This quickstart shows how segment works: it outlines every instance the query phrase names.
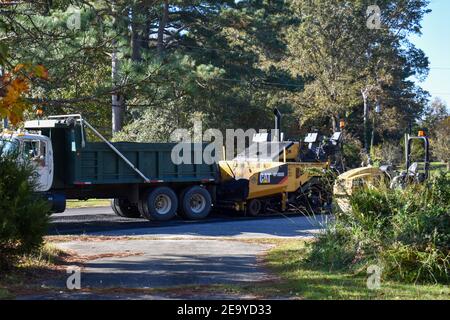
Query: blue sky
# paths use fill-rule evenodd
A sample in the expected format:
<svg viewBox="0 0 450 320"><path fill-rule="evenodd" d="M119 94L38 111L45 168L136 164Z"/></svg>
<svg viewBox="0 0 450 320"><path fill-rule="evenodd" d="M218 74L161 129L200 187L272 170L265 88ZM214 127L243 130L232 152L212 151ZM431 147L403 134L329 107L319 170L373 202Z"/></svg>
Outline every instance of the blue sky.
<svg viewBox="0 0 450 320"><path fill-rule="evenodd" d="M430 60L430 72L428 77L423 83L419 83L420 86L431 93L432 98L439 97L445 101L450 109L450 0L431 0L429 7L433 12L426 15L422 23L422 35L412 37L411 40L415 45L423 50Z"/></svg>

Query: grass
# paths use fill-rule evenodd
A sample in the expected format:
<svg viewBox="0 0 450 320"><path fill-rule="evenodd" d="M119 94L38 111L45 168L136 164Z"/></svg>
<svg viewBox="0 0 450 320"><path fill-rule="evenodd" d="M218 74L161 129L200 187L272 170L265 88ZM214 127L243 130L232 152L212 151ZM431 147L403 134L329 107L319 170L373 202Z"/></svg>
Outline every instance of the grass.
<svg viewBox="0 0 450 320"><path fill-rule="evenodd" d="M18 270L38 269L43 268L47 268L53 266L60 258L64 253L63 251L52 244L46 243L37 253L32 255L24 256L16 266Z"/></svg>
<svg viewBox="0 0 450 320"><path fill-rule="evenodd" d="M446 170L447 164L443 162L431 162L430 165L430 169L441 170Z"/></svg>
<svg viewBox="0 0 450 320"><path fill-rule="evenodd" d="M440 173L441 172L447 172L447 175L450 176L450 171L447 171L447 164L442 162L431 162L430 165L430 174L432 175L436 175Z"/></svg>
<svg viewBox="0 0 450 320"><path fill-rule="evenodd" d="M0 274L0 300L5 299L14 299L14 292L18 290L21 291L25 291L29 290L34 291L37 289L33 286L33 281L42 277L47 278L55 276L59 262L63 260L66 255L65 252L57 248L52 244L45 243L42 247L36 254L23 256L14 268Z"/></svg>
<svg viewBox="0 0 450 320"><path fill-rule="evenodd" d="M264 282L239 285L216 285L203 287L189 286L178 288L152 289L148 292L175 293L181 290L187 294L191 291L195 294L220 293L234 295L253 296L259 298L321 299L380 299L439 300L450 299L450 290L448 286L442 285L418 285L404 284L392 281L382 281L380 290L369 290L366 286L366 277L365 273L356 274L337 272L331 272L308 267L304 260L308 249L304 240L286 240L280 241L262 241L265 243L275 245L263 258L266 267L274 273L274 279ZM0 299L13 299L15 290L36 290L36 288L28 287L28 283L31 278L39 277L43 270L54 270L55 265L62 259L65 253L53 245L46 243L37 255L24 257L13 272L0 276ZM116 289L120 293L136 293L132 290Z"/></svg>
<svg viewBox="0 0 450 320"><path fill-rule="evenodd" d="M66 208L82 208L95 207L99 207L110 206L110 200L104 199L92 199L88 200L69 200L68 199Z"/></svg>
<svg viewBox="0 0 450 320"><path fill-rule="evenodd" d="M266 288L260 288L268 295L275 294L283 296L291 296L306 299L395 299L418 300L446 300L450 299L450 290L448 286L442 285L422 285L404 284L392 281L382 281L380 290L369 290L366 285L367 277L365 273L356 274L336 272L332 272L308 267L304 260L307 250L304 242L300 240L283 244L273 249L267 254L266 259L267 266L283 280L278 284L272 284Z"/></svg>
<svg viewBox="0 0 450 320"><path fill-rule="evenodd" d="M5 288L0 287L0 300L11 299L15 296L13 295Z"/></svg>

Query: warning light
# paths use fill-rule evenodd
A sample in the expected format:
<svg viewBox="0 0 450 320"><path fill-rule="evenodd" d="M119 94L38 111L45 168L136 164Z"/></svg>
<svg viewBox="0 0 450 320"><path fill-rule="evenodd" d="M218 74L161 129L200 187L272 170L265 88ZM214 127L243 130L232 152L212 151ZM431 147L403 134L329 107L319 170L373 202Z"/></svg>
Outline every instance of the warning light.
<svg viewBox="0 0 450 320"><path fill-rule="evenodd" d="M418 136L421 137L425 137L426 135L425 131L421 130L418 132Z"/></svg>
<svg viewBox="0 0 450 320"><path fill-rule="evenodd" d="M345 121L346 120L340 120L339 124L340 128L340 129L344 129L346 124Z"/></svg>
<svg viewBox="0 0 450 320"><path fill-rule="evenodd" d="M37 109L36 111L36 115L39 116L39 117L43 115L43 110L41 109Z"/></svg>

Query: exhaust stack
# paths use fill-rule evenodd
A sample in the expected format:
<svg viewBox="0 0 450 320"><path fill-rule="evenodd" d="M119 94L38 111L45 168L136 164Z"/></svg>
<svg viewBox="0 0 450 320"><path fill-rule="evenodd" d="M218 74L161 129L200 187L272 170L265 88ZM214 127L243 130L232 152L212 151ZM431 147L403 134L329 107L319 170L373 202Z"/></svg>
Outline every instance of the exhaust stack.
<svg viewBox="0 0 450 320"><path fill-rule="evenodd" d="M274 137L273 141L276 142L281 142L281 113L277 108L274 109L275 120L275 124Z"/></svg>

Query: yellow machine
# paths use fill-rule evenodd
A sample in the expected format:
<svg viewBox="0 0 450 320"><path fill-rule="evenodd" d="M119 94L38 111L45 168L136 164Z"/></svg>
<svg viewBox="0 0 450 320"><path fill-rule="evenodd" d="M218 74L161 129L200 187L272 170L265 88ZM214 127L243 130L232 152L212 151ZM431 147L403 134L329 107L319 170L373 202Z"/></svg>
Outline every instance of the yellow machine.
<svg viewBox="0 0 450 320"><path fill-rule="evenodd" d="M424 181L428 178L430 161L429 150L429 141L424 132L420 131L418 136L405 135L405 157L407 170L396 174L392 171L390 166L373 167L371 166L353 169L342 174L337 178L333 188L333 193L336 203L344 213L349 211L350 207L349 197L357 190L366 187L378 187L382 185L392 188L403 188L412 183L420 183ZM421 169L418 162L411 162L411 150L414 140L420 140L424 149L424 159L421 163L423 167Z"/></svg>
<svg viewBox="0 0 450 320"><path fill-rule="evenodd" d="M268 139L263 139L257 134L253 139L253 143L243 152L232 160L219 161L222 186L218 193L220 198L228 200L220 201L221 205L255 216L264 212L294 211L299 212L319 212L326 206L331 205L331 192L327 192L320 179L324 170L330 167L330 159L319 159L315 157L302 161L302 142L282 141L282 134L279 139L272 139L269 135ZM280 113L275 109L276 121L275 131L280 127ZM304 142L312 144L316 141L306 139Z"/></svg>
<svg viewBox="0 0 450 320"><path fill-rule="evenodd" d="M363 167L350 170L344 173L338 177L334 185L333 190L334 199L336 203L343 212L348 212L350 208L349 197L354 191L363 187L368 186L373 186L377 185L384 180L385 176L385 172L379 168L375 167Z"/></svg>

